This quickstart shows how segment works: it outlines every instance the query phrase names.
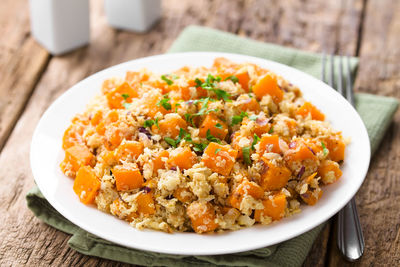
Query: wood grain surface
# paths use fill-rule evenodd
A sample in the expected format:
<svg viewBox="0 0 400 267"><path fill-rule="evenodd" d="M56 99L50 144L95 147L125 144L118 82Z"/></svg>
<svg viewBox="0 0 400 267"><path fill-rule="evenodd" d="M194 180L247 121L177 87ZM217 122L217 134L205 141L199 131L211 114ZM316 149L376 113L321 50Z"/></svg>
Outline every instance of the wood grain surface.
<svg viewBox="0 0 400 267"><path fill-rule="evenodd" d="M0 226L0 266L23 265L42 266L53 265L118 266L123 264L94 257L82 255L69 248L67 243L69 236L42 223L26 208L25 194L34 184L29 163L29 149L32 133L40 117L52 101L76 82L102 69L118 63L137 58L165 52L176 38L184 27L191 24L204 25L262 41L275 43L311 51L324 51L361 56L361 63L356 83L356 90L400 98L400 16L400 2L385 0L328 1L318 0L297 1L293 0L275 1L249 0L198 0L194 1L164 0L162 18L149 33L141 34L112 29L106 23L101 1L91 0L91 41L89 45L59 57L52 57L34 41L29 32L28 6L24 0L3 0L0 12L0 74L0 212L3 216ZM400 265L400 140L400 116L398 112L394 121L372 161L369 173L357 196L357 200L366 242L366 251L361 261L349 265L365 266L386 264L390 266ZM303 266L342 266L347 265L338 253L334 239L334 229L330 222L319 236Z"/></svg>

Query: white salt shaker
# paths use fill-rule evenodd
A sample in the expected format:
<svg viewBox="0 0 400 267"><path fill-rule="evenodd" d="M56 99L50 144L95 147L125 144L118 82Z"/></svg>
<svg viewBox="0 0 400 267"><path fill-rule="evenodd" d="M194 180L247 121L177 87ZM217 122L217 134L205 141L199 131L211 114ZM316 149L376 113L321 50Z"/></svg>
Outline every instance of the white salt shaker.
<svg viewBox="0 0 400 267"><path fill-rule="evenodd" d="M30 7L31 29L32 34L36 40L48 50L51 54L56 55L62 54L89 43L90 36L89 21L89 4L88 0L30 0Z"/></svg>
<svg viewBox="0 0 400 267"><path fill-rule="evenodd" d="M140 32L144 32L148 30L160 17L161 13L161 0L105 0L105 11L108 22L111 26L116 28L133 31Z"/></svg>

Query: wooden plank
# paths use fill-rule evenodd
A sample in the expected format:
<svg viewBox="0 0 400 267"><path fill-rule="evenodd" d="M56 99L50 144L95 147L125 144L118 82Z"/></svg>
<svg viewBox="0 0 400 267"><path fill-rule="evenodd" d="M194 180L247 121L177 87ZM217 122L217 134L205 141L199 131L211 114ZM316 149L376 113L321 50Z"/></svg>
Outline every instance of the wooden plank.
<svg viewBox="0 0 400 267"><path fill-rule="evenodd" d="M348 265L365 266L377 265L394 266L400 266L400 208L399 204L400 186L399 178L400 174L400 114L398 111L393 123L386 134L380 147L371 161L370 169L365 181L357 195L358 208L364 233L366 247L364 255L360 261L355 264L345 264L338 252L336 247L332 247L329 266L344 266ZM399 45L400 19L398 15L400 11L400 2L387 0L368 0L363 28L360 55L360 68L356 83L357 90L365 92L396 97L400 99L400 49Z"/></svg>
<svg viewBox="0 0 400 267"><path fill-rule="evenodd" d="M91 20L92 40L89 46L63 56L52 58L44 74L34 92L24 112L7 142L0 157L0 183L8 185L0 187L0 212L3 216L3 226L0 230L0 265L99 265L110 265L115 263L79 254L67 247L68 235L45 225L35 218L26 207L24 196L34 183L29 164L29 145L32 133L41 115L52 101L76 82L93 73L104 68L127 60L164 52L170 45L184 27L190 24L200 24L252 37L264 41L269 41L314 51L323 50L342 50L353 54L356 49L358 24L344 25L345 21L353 20L350 16L359 14L361 0L355 2L351 5L339 2L326 4L321 0L310 0L299 5L296 1L265 2L260 0L236 1L209 1L203 0L193 1L163 0L163 18L150 33L138 34L114 30L108 27L103 16L101 2L93 0L91 4ZM326 249L319 249L326 246L327 232L323 233L306 263L310 266L324 263ZM321 46L328 37L330 41Z"/></svg>
<svg viewBox="0 0 400 267"><path fill-rule="evenodd" d="M37 81L45 67L49 58L49 54L33 40L29 33L29 16L26 1L4 0L0 12L0 71L1 75L0 84L0 152L8 137L22 111Z"/></svg>

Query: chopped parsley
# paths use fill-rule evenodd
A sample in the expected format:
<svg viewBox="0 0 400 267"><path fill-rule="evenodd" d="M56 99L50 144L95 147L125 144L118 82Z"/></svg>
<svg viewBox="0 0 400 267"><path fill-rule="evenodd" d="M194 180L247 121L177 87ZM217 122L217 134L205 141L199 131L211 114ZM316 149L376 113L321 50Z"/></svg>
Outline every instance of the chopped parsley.
<svg viewBox="0 0 400 267"><path fill-rule="evenodd" d="M169 137L165 137L164 140L170 145L176 148L177 146L176 141L173 139Z"/></svg>
<svg viewBox="0 0 400 267"><path fill-rule="evenodd" d="M247 147L243 147L242 150L243 159L246 164L251 164L250 154L251 148L250 146L245 146Z"/></svg>
<svg viewBox="0 0 400 267"><path fill-rule="evenodd" d="M146 120L144 123L144 127L150 127L155 124L155 121L153 120Z"/></svg>
<svg viewBox="0 0 400 267"><path fill-rule="evenodd" d="M230 75L232 76L228 76L227 79L226 77L224 81L230 80L234 83L238 83L239 81L239 79L234 75Z"/></svg>
<svg viewBox="0 0 400 267"><path fill-rule="evenodd" d="M253 141L251 145L251 147L254 151L255 147L253 147L257 144L260 139L257 135L258 134L254 134Z"/></svg>
<svg viewBox="0 0 400 267"><path fill-rule="evenodd" d="M179 136L178 136L176 140L173 139L169 137L165 137L164 140L170 145L176 148L182 140L184 140L188 142L192 142L192 139L190 133L186 132L183 128L180 128Z"/></svg>
<svg viewBox="0 0 400 267"><path fill-rule="evenodd" d="M171 110L172 107L170 103L169 104L170 98L169 99L168 94L164 94L166 95L163 95L163 99L160 100L157 104L157 106L161 106L165 108L167 110Z"/></svg>
<svg viewBox="0 0 400 267"><path fill-rule="evenodd" d="M221 143L220 139L214 136L210 133L210 129L208 129L206 133L206 139L211 142L215 142L220 144Z"/></svg>
<svg viewBox="0 0 400 267"><path fill-rule="evenodd" d="M120 95L125 99L123 100L126 100L131 96L128 94L124 93Z"/></svg>
<svg viewBox="0 0 400 267"><path fill-rule="evenodd" d="M232 117L231 127L232 126L233 126L237 124L241 123L244 117L248 117L248 113L246 112L241 112L240 115L236 115Z"/></svg>
<svg viewBox="0 0 400 267"><path fill-rule="evenodd" d="M214 126L219 129L223 129L223 126L219 123L218 123Z"/></svg>
<svg viewBox="0 0 400 267"><path fill-rule="evenodd" d="M188 113L184 114L185 120L189 122L190 124L194 126L193 118L197 116L200 116L209 114L211 112L216 112L219 110L217 109L208 109L208 102L212 101L214 100L208 97L206 98L204 98L196 100L193 103L195 104L202 103L202 106L200 110L196 113L192 114Z"/></svg>
<svg viewBox="0 0 400 267"><path fill-rule="evenodd" d="M324 156L326 156L329 152L329 151L326 147L324 143L324 142L321 141L321 145L323 149Z"/></svg>
<svg viewBox="0 0 400 267"><path fill-rule="evenodd" d="M207 143L194 143L193 141L192 145L193 143L193 150L196 152L203 152L204 150L208 145Z"/></svg>
<svg viewBox="0 0 400 267"><path fill-rule="evenodd" d="M272 125L270 129L268 132L270 134L272 134L274 131L274 129Z"/></svg>
<svg viewBox="0 0 400 267"><path fill-rule="evenodd" d="M218 152L222 151L221 150L221 148L217 148L214 153L215 155L219 153Z"/></svg>
<svg viewBox="0 0 400 267"><path fill-rule="evenodd" d="M172 85L173 83L173 81L169 79L164 75L163 76L162 74L161 79L167 83L168 85Z"/></svg>
<svg viewBox="0 0 400 267"><path fill-rule="evenodd" d="M211 91L215 93L218 99L222 99L225 101L231 101L230 98L230 94L227 92L219 88L218 87L218 82L220 82L222 78L218 76L216 77L210 74L208 74L208 75L205 82L203 83L200 79L196 78L195 81L197 87L202 87L203 89Z"/></svg>

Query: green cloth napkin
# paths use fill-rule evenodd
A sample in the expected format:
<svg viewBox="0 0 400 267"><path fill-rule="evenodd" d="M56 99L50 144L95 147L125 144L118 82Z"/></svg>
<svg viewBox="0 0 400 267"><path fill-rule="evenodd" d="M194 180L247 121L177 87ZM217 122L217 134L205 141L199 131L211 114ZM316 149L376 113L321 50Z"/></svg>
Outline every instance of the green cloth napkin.
<svg viewBox="0 0 400 267"><path fill-rule="evenodd" d="M210 256L187 256L163 254L126 248L97 237L79 228L60 215L46 200L36 186L26 196L28 206L39 219L56 228L72 235L68 243L70 247L84 254L133 264L149 266L211 266L215 265L224 266L300 266L306 257L314 241L324 225L319 226L297 237L274 246L233 254ZM321 67L320 55L242 38L231 34L203 27L191 26L184 30L172 46L169 52L201 51L215 51L245 54L275 61L294 67L317 77L319 76ZM398 105L398 101L392 98L363 94L356 94L356 107L367 128L371 143L372 151L375 151L392 119ZM351 61L351 67L354 75L358 65L358 60L354 57Z"/></svg>

